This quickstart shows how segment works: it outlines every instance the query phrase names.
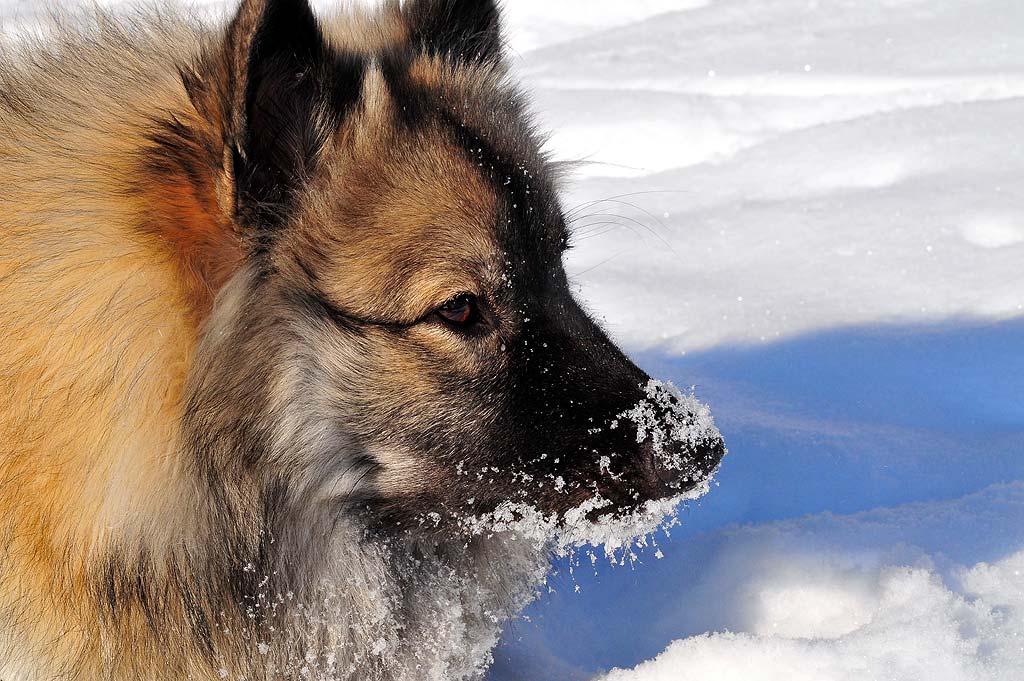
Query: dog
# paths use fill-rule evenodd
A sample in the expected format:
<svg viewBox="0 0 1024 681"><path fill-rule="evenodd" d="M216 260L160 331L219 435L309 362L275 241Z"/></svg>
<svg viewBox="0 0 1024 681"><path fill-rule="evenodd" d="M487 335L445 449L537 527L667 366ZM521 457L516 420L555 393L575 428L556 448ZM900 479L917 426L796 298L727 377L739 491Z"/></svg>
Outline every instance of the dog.
<svg viewBox="0 0 1024 681"><path fill-rule="evenodd" d="M724 454L723 440L694 402L660 387L622 353L573 298L561 259L571 240L558 195L558 166L545 157L524 96L511 79L495 0L411 0L319 19L304 0L245 0L222 29L164 12L64 22L35 43L9 41L0 60L0 555L0 680L357 679L361 681L480 678L505 623L532 599L548 568L550 546L480 522L529 507L558 524L571 510L588 521L621 517L705 484Z"/></svg>

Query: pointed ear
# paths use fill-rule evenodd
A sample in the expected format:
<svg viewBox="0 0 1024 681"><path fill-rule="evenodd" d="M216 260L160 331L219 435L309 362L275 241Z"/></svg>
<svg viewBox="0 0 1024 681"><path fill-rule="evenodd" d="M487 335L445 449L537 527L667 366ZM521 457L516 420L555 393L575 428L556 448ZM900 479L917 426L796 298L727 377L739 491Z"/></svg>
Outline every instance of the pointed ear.
<svg viewBox="0 0 1024 681"><path fill-rule="evenodd" d="M402 9L413 46L431 55L445 57L464 62L496 63L501 61L504 47L499 10L497 0L411 0Z"/></svg>
<svg viewBox="0 0 1024 681"><path fill-rule="evenodd" d="M335 54L327 44L307 0L244 0L228 29L223 47L221 72L228 82L222 91L228 99L221 112L229 118L224 127L230 146L230 171L234 179L236 214L245 225L263 230L275 228L283 218L296 191L309 176L319 154L347 112L359 97L362 75L362 61L354 56Z"/></svg>

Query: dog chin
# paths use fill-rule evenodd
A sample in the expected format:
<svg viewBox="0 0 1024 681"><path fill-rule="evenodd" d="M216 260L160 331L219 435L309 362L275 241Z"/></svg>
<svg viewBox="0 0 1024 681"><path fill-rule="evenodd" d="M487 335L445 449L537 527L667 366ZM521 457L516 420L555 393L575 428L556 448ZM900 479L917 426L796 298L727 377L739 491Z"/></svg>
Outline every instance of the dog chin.
<svg viewBox="0 0 1024 681"><path fill-rule="evenodd" d="M656 544L656 533L676 525L679 508L687 502L698 499L710 490L711 478L675 495L645 502L631 508L620 507L601 495L595 494L581 503L560 513L546 513L531 504L510 501L502 503L492 512L464 517L459 526L466 537L506 535L531 542L558 557L573 556L581 552L593 555L597 552L604 553L611 561L620 562L630 556L635 558L635 551Z"/></svg>

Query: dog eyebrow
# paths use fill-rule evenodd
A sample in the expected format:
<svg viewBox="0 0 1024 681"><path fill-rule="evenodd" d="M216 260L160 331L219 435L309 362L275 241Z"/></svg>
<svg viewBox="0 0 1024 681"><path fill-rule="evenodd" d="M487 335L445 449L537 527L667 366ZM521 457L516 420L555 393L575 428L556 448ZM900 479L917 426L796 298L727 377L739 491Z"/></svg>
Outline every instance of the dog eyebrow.
<svg viewBox="0 0 1024 681"><path fill-rule="evenodd" d="M510 154L502 152L488 140L485 133L475 129L446 110L440 108L434 115L467 157L490 183L496 194L504 198L516 224L530 234L541 237L538 242L550 250L549 255L560 256L568 236L562 223L558 224L553 235L542 210L538 211L538 199L544 191L543 183L540 179L543 171L518 162Z"/></svg>
<svg viewBox="0 0 1024 681"><path fill-rule="evenodd" d="M377 318L369 318L352 313L329 301L327 297L321 292L313 290L293 294L298 303L313 312L317 317L328 320L336 325L349 330L372 328L387 329L397 331L407 330L425 321L433 312L428 313L414 320L406 322Z"/></svg>

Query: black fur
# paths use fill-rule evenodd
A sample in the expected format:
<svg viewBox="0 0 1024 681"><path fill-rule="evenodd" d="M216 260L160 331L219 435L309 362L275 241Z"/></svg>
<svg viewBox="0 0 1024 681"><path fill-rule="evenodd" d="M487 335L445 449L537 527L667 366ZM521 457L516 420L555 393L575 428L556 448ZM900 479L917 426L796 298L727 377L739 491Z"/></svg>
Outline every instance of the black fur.
<svg viewBox="0 0 1024 681"><path fill-rule="evenodd" d="M405 10L409 25L412 45L429 54L469 62L495 62L501 60L503 44L499 9L496 0L418 0L411 3Z"/></svg>
<svg viewBox="0 0 1024 681"><path fill-rule="evenodd" d="M280 226L292 205L293 194L311 174L320 150L358 99L365 67L363 59L355 55L334 52L330 49L306 0L272 0L267 3L250 46L246 63L244 103L244 128L237 139L233 159L239 210L243 223L270 236Z"/></svg>

